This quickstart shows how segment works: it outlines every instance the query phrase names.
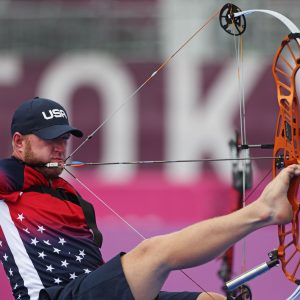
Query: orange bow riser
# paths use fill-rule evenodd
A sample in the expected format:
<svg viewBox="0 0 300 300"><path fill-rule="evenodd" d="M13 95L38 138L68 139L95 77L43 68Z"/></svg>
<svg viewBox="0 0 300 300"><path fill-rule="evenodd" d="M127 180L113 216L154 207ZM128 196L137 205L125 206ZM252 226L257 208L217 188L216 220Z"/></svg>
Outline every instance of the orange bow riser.
<svg viewBox="0 0 300 300"><path fill-rule="evenodd" d="M276 84L279 108L279 112L276 129L274 145L274 157L277 157L273 164L273 178L277 175L280 169L289 165L300 163L300 154L298 98L296 88L296 78L297 72L300 66L300 51L299 40L300 34L294 33L285 38L278 50L273 63L273 74ZM293 215L291 223L287 225L278 225L278 232L279 237L278 258L280 259L283 271L287 278L297 284L300 284L300 273L299 269L300 265L299 227L298 221L299 205L299 201L297 197L300 180L299 178L292 181L291 185L288 192L288 199L292 207Z"/></svg>

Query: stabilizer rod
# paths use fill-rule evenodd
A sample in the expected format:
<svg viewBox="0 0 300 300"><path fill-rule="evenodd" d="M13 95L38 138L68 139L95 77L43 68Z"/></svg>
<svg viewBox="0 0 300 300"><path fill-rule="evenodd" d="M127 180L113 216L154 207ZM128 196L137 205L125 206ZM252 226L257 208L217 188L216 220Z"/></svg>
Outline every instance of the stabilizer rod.
<svg viewBox="0 0 300 300"><path fill-rule="evenodd" d="M225 283L225 285L224 289L229 292L230 292L236 289L242 285L255 278L270 270L272 268L279 265L279 262L277 250L274 250L268 254L270 260L261 264L254 268L229 281Z"/></svg>

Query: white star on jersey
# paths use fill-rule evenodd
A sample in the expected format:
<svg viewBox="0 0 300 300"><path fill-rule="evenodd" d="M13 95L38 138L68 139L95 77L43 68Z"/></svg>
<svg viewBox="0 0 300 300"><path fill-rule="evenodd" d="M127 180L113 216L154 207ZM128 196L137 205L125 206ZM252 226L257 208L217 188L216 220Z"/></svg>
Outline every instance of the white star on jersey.
<svg viewBox="0 0 300 300"><path fill-rule="evenodd" d="M53 252L59 254L61 250L57 248L53 247Z"/></svg>
<svg viewBox="0 0 300 300"><path fill-rule="evenodd" d="M78 277L75 273L75 272L71 274L70 275L70 279L74 280L77 276Z"/></svg>
<svg viewBox="0 0 300 300"><path fill-rule="evenodd" d="M31 244L34 244L36 246L39 241L35 238L33 239L31 239Z"/></svg>
<svg viewBox="0 0 300 300"><path fill-rule="evenodd" d="M43 233L46 229L42 226L38 226L38 230L36 231Z"/></svg>
<svg viewBox="0 0 300 300"><path fill-rule="evenodd" d="M64 245L64 243L66 243L65 239L63 238L59 238L59 242L57 243Z"/></svg>
<svg viewBox="0 0 300 300"><path fill-rule="evenodd" d="M83 258L80 256L74 256L76 257L76 261L82 262L81 261Z"/></svg>
<svg viewBox="0 0 300 300"><path fill-rule="evenodd" d="M43 250L42 252L38 252L38 256L39 255L38 257L40 257L43 259L47 256L44 252Z"/></svg>
<svg viewBox="0 0 300 300"><path fill-rule="evenodd" d="M54 282L59 285L62 281L61 282L60 278L54 278Z"/></svg>
<svg viewBox="0 0 300 300"><path fill-rule="evenodd" d="M47 267L46 271L52 272L55 268L52 267L52 265L48 265L50 266L45 266Z"/></svg>
<svg viewBox="0 0 300 300"><path fill-rule="evenodd" d="M24 231L29 234L30 232L28 228L23 228L23 232Z"/></svg>
<svg viewBox="0 0 300 300"><path fill-rule="evenodd" d="M23 215L23 213L19 214L18 213L18 218L16 218L22 222L25 218Z"/></svg>
<svg viewBox="0 0 300 300"><path fill-rule="evenodd" d="M65 260L60 262L62 263L61 266L68 268L67 267L69 263Z"/></svg>

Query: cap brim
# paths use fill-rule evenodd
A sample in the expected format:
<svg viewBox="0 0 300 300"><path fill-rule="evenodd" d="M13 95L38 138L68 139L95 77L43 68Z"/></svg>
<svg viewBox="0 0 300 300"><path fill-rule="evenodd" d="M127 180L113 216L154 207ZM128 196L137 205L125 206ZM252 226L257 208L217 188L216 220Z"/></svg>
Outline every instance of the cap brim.
<svg viewBox="0 0 300 300"><path fill-rule="evenodd" d="M48 140L57 138L67 133L69 133L77 137L82 137L83 135L82 131L79 130L68 125L52 125L54 126L47 127L34 132L32 133L34 134L43 139L44 139Z"/></svg>

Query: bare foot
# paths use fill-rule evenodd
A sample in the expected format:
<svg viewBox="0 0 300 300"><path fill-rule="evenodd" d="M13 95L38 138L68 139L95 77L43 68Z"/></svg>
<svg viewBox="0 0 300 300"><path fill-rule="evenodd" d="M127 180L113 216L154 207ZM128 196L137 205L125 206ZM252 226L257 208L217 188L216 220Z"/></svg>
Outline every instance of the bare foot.
<svg viewBox="0 0 300 300"><path fill-rule="evenodd" d="M292 208L290 203L288 200L287 195L290 185L291 180L300 180L300 177L294 178L300 175L300 165L290 165L281 171L266 187L262 193L260 197L260 204L264 205L266 210L265 211L268 215L270 225L273 224L285 224L290 222L292 218Z"/></svg>

